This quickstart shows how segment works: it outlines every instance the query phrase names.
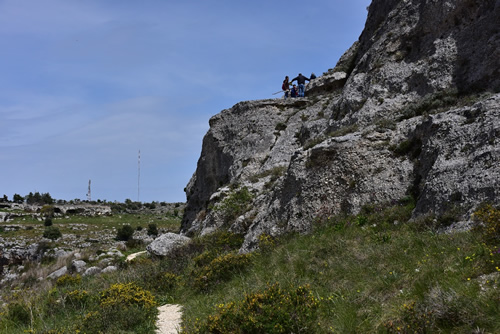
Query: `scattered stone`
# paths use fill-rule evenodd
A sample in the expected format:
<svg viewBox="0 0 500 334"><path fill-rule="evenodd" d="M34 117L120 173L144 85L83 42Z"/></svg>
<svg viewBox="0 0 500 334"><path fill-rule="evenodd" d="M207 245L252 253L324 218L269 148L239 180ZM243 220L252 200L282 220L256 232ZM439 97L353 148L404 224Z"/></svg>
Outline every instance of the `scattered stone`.
<svg viewBox="0 0 500 334"><path fill-rule="evenodd" d="M102 270L101 273L108 273L116 271L118 268L115 266L108 266Z"/></svg>
<svg viewBox="0 0 500 334"><path fill-rule="evenodd" d="M47 278L52 279L56 279L62 276L67 274L68 272L68 270L66 266L65 266L61 268L48 275Z"/></svg>
<svg viewBox="0 0 500 334"><path fill-rule="evenodd" d="M73 260L71 265L71 269L73 272L80 273L84 272L86 268L87 264L85 261L81 260Z"/></svg>
<svg viewBox="0 0 500 334"><path fill-rule="evenodd" d="M90 268L86 269L83 275L84 276L90 276L100 274L102 270L101 268L94 266L92 267L88 267Z"/></svg>

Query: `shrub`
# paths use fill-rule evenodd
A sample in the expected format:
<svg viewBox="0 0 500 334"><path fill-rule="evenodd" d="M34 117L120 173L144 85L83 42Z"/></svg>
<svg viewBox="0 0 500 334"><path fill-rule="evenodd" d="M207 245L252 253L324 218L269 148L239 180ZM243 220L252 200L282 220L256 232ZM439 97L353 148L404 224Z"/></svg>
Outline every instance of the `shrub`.
<svg viewBox="0 0 500 334"><path fill-rule="evenodd" d="M119 241L127 241L132 238L134 231L134 229L129 225L124 225L120 228L118 228L117 233L116 239Z"/></svg>
<svg viewBox="0 0 500 334"><path fill-rule="evenodd" d="M406 119L431 113L437 113L442 111L449 107L457 104L458 100L458 91L454 89L447 90L425 95L419 102L413 103L402 111L402 115L401 119Z"/></svg>
<svg viewBox="0 0 500 334"><path fill-rule="evenodd" d="M258 239L259 241L259 248L262 252L266 252L271 250L275 247L276 243L276 239L273 237L269 235L264 233L265 234L261 234Z"/></svg>
<svg viewBox="0 0 500 334"><path fill-rule="evenodd" d="M53 226L49 226L45 228L43 235L43 237L48 239L55 240L61 237L62 235L62 234L58 228Z"/></svg>
<svg viewBox="0 0 500 334"><path fill-rule="evenodd" d="M202 267L207 265L217 257L217 253L213 250L207 250L209 251L205 251L197 256L193 258L193 263L198 267Z"/></svg>
<svg viewBox="0 0 500 334"><path fill-rule="evenodd" d="M157 236L159 232L158 233L157 225L152 223L150 224L148 224L147 234L151 236Z"/></svg>
<svg viewBox="0 0 500 334"><path fill-rule="evenodd" d="M100 306L104 308L108 307L125 306L136 305L147 309L156 307L157 304L153 295L148 291L144 290L134 283L123 284L123 283L112 284L111 287L100 293Z"/></svg>
<svg viewBox="0 0 500 334"><path fill-rule="evenodd" d="M168 272L164 272L159 274L155 285L155 289L163 293L171 292L172 291L180 284L181 280L180 276Z"/></svg>
<svg viewBox="0 0 500 334"><path fill-rule="evenodd" d="M56 280L56 285L59 286L64 286L79 285L81 282L81 276L79 275L74 276L68 275L67 274L60 277Z"/></svg>
<svg viewBox="0 0 500 334"><path fill-rule="evenodd" d="M74 290L69 292L68 292L65 297L65 302L75 307L83 307L87 304L90 299L90 296L88 292L84 290Z"/></svg>
<svg viewBox="0 0 500 334"><path fill-rule="evenodd" d="M473 215L474 220L480 224L475 228L482 232L482 237L485 243L491 245L500 246L500 210L496 208L489 204L484 204L475 211Z"/></svg>
<svg viewBox="0 0 500 334"><path fill-rule="evenodd" d="M100 292L100 311L90 312L83 318L80 330L87 333L117 333L125 331L137 333L148 333L153 331L157 313L157 303L153 295L148 291L143 289L134 283L122 284L124 283L112 284L108 289Z"/></svg>
<svg viewBox="0 0 500 334"><path fill-rule="evenodd" d="M354 124L352 124L338 129L329 133L329 137L339 137L344 136L348 134L356 132L358 129L358 125Z"/></svg>
<svg viewBox="0 0 500 334"><path fill-rule="evenodd" d="M8 306L7 313L7 318L18 324L29 325L31 319L30 314L28 309L25 305L18 303L13 303Z"/></svg>
<svg viewBox="0 0 500 334"><path fill-rule="evenodd" d="M422 141L418 138L413 138L402 141L399 145L395 146L391 146L390 148L396 155L397 156L401 157L406 155L412 158L412 159L416 159L420 154L422 149Z"/></svg>
<svg viewBox="0 0 500 334"><path fill-rule="evenodd" d="M48 217L47 217L44 222L44 226L49 227L47 226L52 226L53 224L52 219Z"/></svg>
<svg viewBox="0 0 500 334"><path fill-rule="evenodd" d="M193 239L191 243L188 244L196 254L191 254L191 257L202 259L204 257L203 265L208 264L212 260L219 255L239 249L243 243L244 239L242 235L233 233L226 231L220 230L201 237ZM198 260L194 261L200 266L201 266ZM185 257L188 254L184 254Z"/></svg>
<svg viewBox="0 0 500 334"><path fill-rule="evenodd" d="M212 260L209 264L204 266L200 269L198 269L193 272L194 278L193 283L196 288L200 290L206 290L212 287L219 282L229 280L235 271L241 270L249 264L251 260L251 254L238 254L230 253L218 257Z"/></svg>
<svg viewBox="0 0 500 334"><path fill-rule="evenodd" d="M308 286L302 286L283 289L276 283L263 291L244 295L244 300L218 305L214 314L208 316L204 322L197 323L193 332L202 333L264 333L268 334L281 333L301 333L305 332L314 333L317 329L315 321L319 304L319 300L313 296Z"/></svg>
<svg viewBox="0 0 500 334"><path fill-rule="evenodd" d="M218 206L214 208L214 210L220 212L223 216L226 223L230 222L234 220L239 216L248 210L248 207L253 197L248 188L244 187L232 193L225 197Z"/></svg>
<svg viewBox="0 0 500 334"><path fill-rule="evenodd" d="M43 206L40 211L40 214L45 217L50 218L54 217L55 209L53 205L43 205Z"/></svg>

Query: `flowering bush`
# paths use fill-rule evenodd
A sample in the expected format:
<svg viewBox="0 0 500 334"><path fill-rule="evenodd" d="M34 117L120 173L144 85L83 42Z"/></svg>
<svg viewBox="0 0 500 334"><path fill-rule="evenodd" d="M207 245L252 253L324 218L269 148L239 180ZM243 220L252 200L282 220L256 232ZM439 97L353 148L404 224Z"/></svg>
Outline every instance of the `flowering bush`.
<svg viewBox="0 0 500 334"><path fill-rule="evenodd" d="M67 274L58 278L55 285L60 286L79 285L81 282L81 277L80 275L72 276Z"/></svg>
<svg viewBox="0 0 500 334"><path fill-rule="evenodd" d="M221 304L216 307L215 314L209 315L204 322L198 322L192 332L197 333L260 333L264 334L284 333L315 332L316 326L315 320L317 316L316 312L319 306L319 300L313 296L308 286L282 288L276 283L267 287L264 291L248 294L240 301ZM189 333L189 329L183 328Z"/></svg>
<svg viewBox="0 0 500 334"><path fill-rule="evenodd" d="M489 204L480 206L477 211L473 215L474 220L479 223L478 229L482 231L483 238L486 243L490 245L498 246L500 243L500 210L496 208Z"/></svg>
<svg viewBox="0 0 500 334"><path fill-rule="evenodd" d="M123 284L123 283L112 284L112 286L100 293L100 307L108 307L125 306L136 305L145 308L153 308L157 306L154 296L148 291L141 288L134 283Z"/></svg>
<svg viewBox="0 0 500 334"><path fill-rule="evenodd" d="M88 292L84 290L74 290L69 292L68 292L65 297L65 302L76 307L82 307L86 305L90 298L90 296Z"/></svg>
<svg viewBox="0 0 500 334"><path fill-rule="evenodd" d="M105 333L120 332L125 330L137 333L143 330L147 332L146 328L153 329L158 312L157 309L157 303L153 295L148 291L143 289L134 283L118 283L112 285L107 289L100 293L100 311L90 312L83 318L81 328L82 332L93 333Z"/></svg>
<svg viewBox="0 0 500 334"><path fill-rule="evenodd" d="M269 251L273 249L275 247L276 243L276 239L273 237L269 235L264 233L259 236L259 249L262 251Z"/></svg>

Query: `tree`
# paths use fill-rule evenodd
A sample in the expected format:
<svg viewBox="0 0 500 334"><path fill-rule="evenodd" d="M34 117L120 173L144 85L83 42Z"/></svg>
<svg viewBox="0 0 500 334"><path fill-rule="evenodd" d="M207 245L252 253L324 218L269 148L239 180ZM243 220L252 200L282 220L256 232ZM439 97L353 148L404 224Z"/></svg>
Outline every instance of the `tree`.
<svg viewBox="0 0 500 334"><path fill-rule="evenodd" d="M39 204L53 204L54 202L54 200L49 193L43 193L41 196L41 203Z"/></svg>
<svg viewBox="0 0 500 334"><path fill-rule="evenodd" d="M14 194L13 197L13 202L18 203L23 203L24 201L24 197L22 197L22 196L18 194Z"/></svg>
<svg viewBox="0 0 500 334"><path fill-rule="evenodd" d="M132 238L134 231L134 229L129 225L125 225L123 226L117 230L117 234L116 239L120 241L127 241Z"/></svg>
<svg viewBox="0 0 500 334"><path fill-rule="evenodd" d="M31 191L26 197L26 202L29 204L37 204L41 205L46 204L52 204L55 202L52 198L49 193L45 193L41 194L39 192L35 192L34 195Z"/></svg>

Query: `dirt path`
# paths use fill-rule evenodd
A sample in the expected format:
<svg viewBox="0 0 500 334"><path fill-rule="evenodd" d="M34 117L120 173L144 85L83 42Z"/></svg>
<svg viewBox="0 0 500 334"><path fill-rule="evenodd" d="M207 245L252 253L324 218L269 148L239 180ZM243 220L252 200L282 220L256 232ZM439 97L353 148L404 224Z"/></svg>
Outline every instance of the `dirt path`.
<svg viewBox="0 0 500 334"><path fill-rule="evenodd" d="M133 253L127 256L126 261L130 261L134 259L136 257L142 254L146 253L146 251L140 251L142 252Z"/></svg>
<svg viewBox="0 0 500 334"><path fill-rule="evenodd" d="M176 334L180 332L181 322L182 313L180 305L172 304L166 304L158 308L159 312L158 319L156 323L157 327L156 334ZM145 250L140 252L134 253L127 256L126 261L130 261L139 256L147 252Z"/></svg>
<svg viewBox="0 0 500 334"><path fill-rule="evenodd" d="M172 304L167 304L158 308L159 312L157 323L156 322L158 329L156 330L156 334L176 334L180 332L181 325L181 321L182 313L180 305Z"/></svg>

